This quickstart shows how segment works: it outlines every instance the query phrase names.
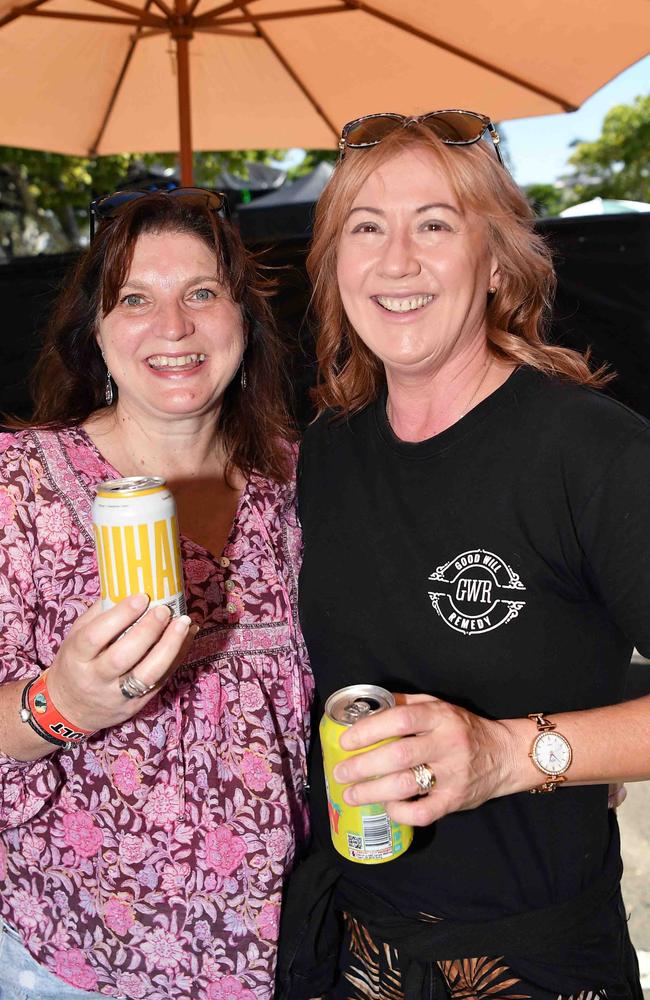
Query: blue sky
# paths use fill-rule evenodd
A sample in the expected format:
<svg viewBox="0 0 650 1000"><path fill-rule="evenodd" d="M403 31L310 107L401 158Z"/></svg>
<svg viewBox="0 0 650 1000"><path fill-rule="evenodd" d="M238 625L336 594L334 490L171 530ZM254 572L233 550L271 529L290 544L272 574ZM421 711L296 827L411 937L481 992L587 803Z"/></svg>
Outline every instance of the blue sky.
<svg viewBox="0 0 650 1000"><path fill-rule="evenodd" d="M619 75L589 98L576 112L500 122L506 137L515 180L521 185L539 182L552 183L567 170L567 159L571 153L570 144L574 139L589 140L595 139L600 133L603 120L609 109L618 104L631 103L636 96L650 93L650 55Z"/></svg>

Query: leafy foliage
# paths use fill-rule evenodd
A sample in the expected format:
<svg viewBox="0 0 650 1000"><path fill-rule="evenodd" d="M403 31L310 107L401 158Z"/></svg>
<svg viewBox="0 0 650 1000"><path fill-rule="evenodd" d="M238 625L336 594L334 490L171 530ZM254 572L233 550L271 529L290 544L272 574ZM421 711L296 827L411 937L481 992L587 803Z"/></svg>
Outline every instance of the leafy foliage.
<svg viewBox="0 0 650 1000"><path fill-rule="evenodd" d="M114 190L132 178L153 173L174 175L177 159L174 154L127 154L87 158L9 147L0 147L0 247L11 255L66 251L82 244L87 232L87 209L93 197ZM224 168L241 177L246 177L246 164L255 161L267 163L283 154L278 150L243 150L232 152L207 152L195 154L195 184L207 187L216 186L218 176Z"/></svg>
<svg viewBox="0 0 650 1000"><path fill-rule="evenodd" d="M650 96L638 96L630 105L619 105L610 109L604 120L600 137L590 142L576 140L573 144L573 152L569 159L571 170L555 184L530 184L524 190L537 215L556 215L566 208L597 197L650 202Z"/></svg>
<svg viewBox="0 0 650 1000"><path fill-rule="evenodd" d="M565 189L549 183L538 183L525 186L525 193L536 215L542 217L558 215L568 205L567 196Z"/></svg>
<svg viewBox="0 0 650 1000"><path fill-rule="evenodd" d="M592 142L577 142L569 162L574 168L573 174L568 177L567 181L578 201L596 197L650 201L650 95L637 97L632 104L615 106L606 114L600 137Z"/></svg>
<svg viewBox="0 0 650 1000"><path fill-rule="evenodd" d="M325 162L335 164L338 158L338 150L334 149L327 149L323 150L305 150L305 156L300 163L293 167L288 172L288 177L292 179L303 176L311 172L320 162Z"/></svg>

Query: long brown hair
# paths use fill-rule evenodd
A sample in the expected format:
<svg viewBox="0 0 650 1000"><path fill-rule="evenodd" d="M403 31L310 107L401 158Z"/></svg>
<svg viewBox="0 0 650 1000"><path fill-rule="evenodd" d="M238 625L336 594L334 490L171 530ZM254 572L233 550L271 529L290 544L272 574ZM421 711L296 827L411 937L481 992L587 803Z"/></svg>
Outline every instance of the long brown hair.
<svg viewBox="0 0 650 1000"><path fill-rule="evenodd" d="M355 412L376 399L385 381L383 365L358 336L345 314L337 282L337 250L342 231L353 201L366 179L377 167L406 149L420 148L428 153L449 180L461 206L483 217L487 221L489 245L498 262L500 274L499 290L487 300L488 347L495 356L582 384L598 387L609 380L602 369L594 373L581 353L545 342L556 281L550 252L541 236L535 232L533 211L507 171L500 165L493 151L483 141L461 148L445 144L424 126L412 126L394 131L375 147L361 150L347 149L344 160L338 165L317 206L313 240L307 263L314 289L312 303L319 325L316 348L320 376L314 395L319 411L332 407L343 414Z"/></svg>
<svg viewBox="0 0 650 1000"><path fill-rule="evenodd" d="M144 233L174 232L192 235L202 240L216 258L218 276L242 311L246 343L244 358L247 384L245 390L236 376L225 391L218 418L218 432L227 457L226 475L235 467L248 476L253 470L281 482L286 481L289 469L285 442L295 437L284 401L282 361L284 350L275 326L269 302L276 282L264 276L233 226L206 206L154 192L131 202L114 218L101 224L90 246L78 262L57 301L45 334L45 342L32 379L35 410L29 426L42 425L58 428L83 422L95 411L105 406L106 367L96 341L98 317L106 316L116 306L122 286L128 276L137 239Z"/></svg>

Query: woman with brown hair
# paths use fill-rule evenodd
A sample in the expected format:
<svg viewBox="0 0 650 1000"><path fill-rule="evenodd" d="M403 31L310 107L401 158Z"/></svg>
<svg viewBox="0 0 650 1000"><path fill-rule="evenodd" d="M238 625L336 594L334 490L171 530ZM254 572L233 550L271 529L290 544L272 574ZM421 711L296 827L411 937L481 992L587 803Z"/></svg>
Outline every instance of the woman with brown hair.
<svg viewBox="0 0 650 1000"><path fill-rule="evenodd" d="M318 750L314 753L311 803L316 844L320 846L296 877L286 913L286 952L281 960L280 997L326 996L328 1000L458 998L641 997L638 976L619 892L621 866L616 815L608 807L608 783L650 778L650 697L621 704L633 645L650 653L650 509L650 427L643 418L592 390L604 382L577 353L545 343L544 329L555 280L548 250L534 231L530 209L498 157L498 136L489 118L453 110L414 118L378 114L348 124L341 135L341 160L319 204L309 264L319 318L320 416L307 431L300 458L299 509L305 548L300 580L300 616L322 707L332 693L352 683L374 684L397 693L398 705L355 722L341 737L341 746L357 754L333 769L344 801L328 802ZM327 816L367 803L384 803L388 819L416 827L412 847L388 863L356 863L351 854L382 862L392 854L390 823L384 823L385 842L356 837L347 860L333 853ZM297 904L310 885L319 887L308 902L313 919ZM331 910L343 915L342 946Z"/></svg>
<svg viewBox="0 0 650 1000"><path fill-rule="evenodd" d="M59 299L38 370L34 425L0 438L0 596L3 625L0 665L0 997L62 1000L105 995L153 1000L245 1000L271 996L282 882L304 828L303 789L310 679L295 613L298 536L293 504L294 445L281 393L279 345L268 306L269 289L222 211L223 197L194 188L167 193L110 196L97 204L98 230ZM172 619L166 606L147 609L148 595L133 596L102 613L91 522L94 488L100 481L140 475L165 477L177 500L188 615ZM48 701L73 730L89 734L78 744L42 735L25 692L45 670Z"/></svg>

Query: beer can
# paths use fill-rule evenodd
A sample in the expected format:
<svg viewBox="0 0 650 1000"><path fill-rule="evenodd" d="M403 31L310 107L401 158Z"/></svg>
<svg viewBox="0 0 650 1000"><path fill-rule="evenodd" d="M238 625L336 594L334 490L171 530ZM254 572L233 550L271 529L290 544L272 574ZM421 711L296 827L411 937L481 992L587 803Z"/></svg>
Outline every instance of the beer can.
<svg viewBox="0 0 650 1000"><path fill-rule="evenodd" d="M351 861L364 864L379 864L395 859L407 850L413 840L413 827L391 821L382 804L350 806L343 799L344 786L337 783L332 773L337 763L356 755L360 751L345 751L340 746L340 737L345 729L361 718L379 712L395 705L394 695L377 685L358 684L338 690L327 699L324 714L320 724L320 731L332 842L339 854ZM394 737L364 748L363 752L394 741Z"/></svg>
<svg viewBox="0 0 650 1000"><path fill-rule="evenodd" d="M96 496L93 506L93 528L95 539L103 610L109 609L129 595L146 592L150 599L150 606L166 604L174 617L185 614L186 608L175 501L163 478L137 476L102 482L96 488Z"/></svg>

